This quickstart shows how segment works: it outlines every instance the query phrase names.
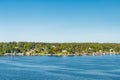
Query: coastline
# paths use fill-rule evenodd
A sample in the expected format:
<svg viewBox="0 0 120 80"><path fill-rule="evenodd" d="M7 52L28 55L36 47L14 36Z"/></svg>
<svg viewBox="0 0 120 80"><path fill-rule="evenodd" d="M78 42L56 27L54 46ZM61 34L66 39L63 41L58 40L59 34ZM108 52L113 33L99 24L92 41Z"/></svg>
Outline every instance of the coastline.
<svg viewBox="0 0 120 80"><path fill-rule="evenodd" d="M1 55L0 56L104 56L108 55L111 56L116 55L120 55L120 53L116 53L118 52L114 53L98 53L100 54L94 53L86 53L72 54L40 54L36 53L29 55L31 54L27 55L23 53L8 53Z"/></svg>
<svg viewBox="0 0 120 80"><path fill-rule="evenodd" d="M6 42L4 43L0 43L0 55L5 56L96 56L113 55L119 55L120 53L120 44L118 43L46 43L24 42L10 42L6 43Z"/></svg>

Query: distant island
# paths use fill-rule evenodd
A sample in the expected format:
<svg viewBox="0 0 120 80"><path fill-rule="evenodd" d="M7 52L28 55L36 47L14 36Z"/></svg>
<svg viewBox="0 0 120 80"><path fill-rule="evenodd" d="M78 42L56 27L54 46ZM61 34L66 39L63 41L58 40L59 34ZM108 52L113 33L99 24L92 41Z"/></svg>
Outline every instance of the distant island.
<svg viewBox="0 0 120 80"><path fill-rule="evenodd" d="M44 55L55 56L81 56L86 55L90 56L105 55L119 55L120 53L120 44L118 43L50 43L34 42L1 42L0 45L0 55L9 56L40 56Z"/></svg>

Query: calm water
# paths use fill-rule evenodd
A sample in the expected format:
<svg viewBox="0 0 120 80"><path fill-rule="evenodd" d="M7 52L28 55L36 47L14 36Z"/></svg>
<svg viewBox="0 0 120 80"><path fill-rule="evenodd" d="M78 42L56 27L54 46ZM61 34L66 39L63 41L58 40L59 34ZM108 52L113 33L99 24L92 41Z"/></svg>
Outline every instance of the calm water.
<svg viewBox="0 0 120 80"><path fill-rule="evenodd" d="M46 56L40 57L41 56L38 56L34 57L0 57L0 80L120 80L120 56L95 56L97 57L89 56L84 56L80 57L76 56L72 57L50 57Z"/></svg>

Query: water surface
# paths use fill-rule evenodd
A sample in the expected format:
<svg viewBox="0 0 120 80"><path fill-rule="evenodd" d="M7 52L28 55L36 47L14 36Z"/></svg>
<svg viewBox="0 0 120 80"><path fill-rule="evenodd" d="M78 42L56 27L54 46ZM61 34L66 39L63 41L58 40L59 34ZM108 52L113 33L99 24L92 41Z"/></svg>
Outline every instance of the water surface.
<svg viewBox="0 0 120 80"><path fill-rule="evenodd" d="M120 80L120 56L82 56L64 57L59 57L41 56L33 56L25 57L27 56L19 57L15 57L10 56L6 57L0 57L0 80Z"/></svg>

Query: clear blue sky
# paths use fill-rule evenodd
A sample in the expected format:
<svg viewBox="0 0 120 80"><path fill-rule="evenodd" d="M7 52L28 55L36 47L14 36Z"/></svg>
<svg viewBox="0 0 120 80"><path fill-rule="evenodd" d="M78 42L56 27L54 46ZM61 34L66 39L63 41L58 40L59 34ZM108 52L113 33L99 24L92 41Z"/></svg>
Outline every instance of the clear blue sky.
<svg viewBox="0 0 120 80"><path fill-rule="evenodd" d="M120 43L120 0L0 0L0 42L19 41L25 41L50 42L115 42Z"/></svg>

